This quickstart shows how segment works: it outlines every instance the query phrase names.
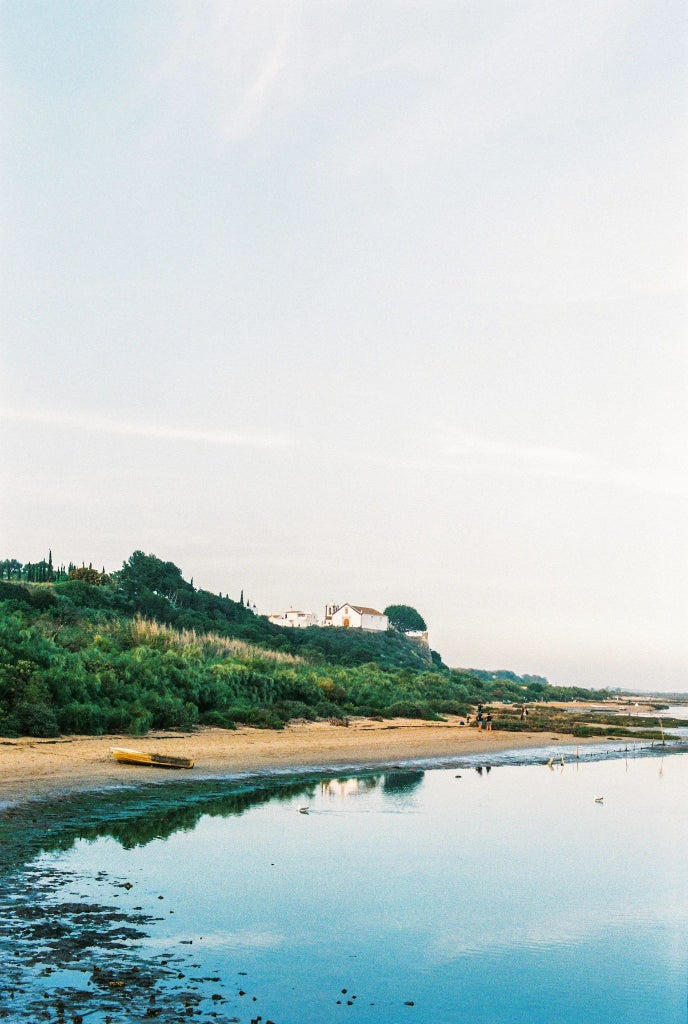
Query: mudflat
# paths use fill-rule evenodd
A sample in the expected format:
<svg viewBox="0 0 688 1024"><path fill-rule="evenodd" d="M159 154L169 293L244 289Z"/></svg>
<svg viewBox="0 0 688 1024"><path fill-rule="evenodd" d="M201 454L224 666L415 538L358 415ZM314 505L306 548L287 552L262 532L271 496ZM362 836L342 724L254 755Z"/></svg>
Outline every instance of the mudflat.
<svg viewBox="0 0 688 1024"><path fill-rule="evenodd" d="M570 735L541 732L478 731L474 726L460 726L459 719L450 717L442 723L403 719L387 720L351 719L348 728L324 722L295 722L278 731L243 727L233 730L203 727L191 733L151 732L144 739L121 735L64 737L53 739L21 738L0 740L0 802L7 803L116 785L178 778L181 772L116 763L111 752L113 746L194 758L195 769L183 772L184 779L214 775L256 774L276 769L354 768L366 765L387 765L423 758L448 758L471 754L540 747L557 743L600 742L575 739Z"/></svg>

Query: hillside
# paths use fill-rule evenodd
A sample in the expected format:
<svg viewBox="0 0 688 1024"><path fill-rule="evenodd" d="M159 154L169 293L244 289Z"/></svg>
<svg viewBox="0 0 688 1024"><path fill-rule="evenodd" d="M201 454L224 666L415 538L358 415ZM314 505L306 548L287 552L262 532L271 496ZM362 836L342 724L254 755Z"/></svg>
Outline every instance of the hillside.
<svg viewBox="0 0 688 1024"><path fill-rule="evenodd" d="M432 717L447 711L464 714L472 703L498 697L510 686L518 687L518 700L549 696L547 684L537 681L526 684L481 678L481 674L445 668L439 656L397 633L376 634L355 630L312 627L306 630L281 630L239 602L195 588L174 564L136 551L119 572L109 575L90 569L73 569L70 578L43 583L0 581L0 734L9 735L103 734L114 731L142 735L150 729L189 729L200 723L232 728L237 722L277 727L292 718L330 717L341 720L350 715Z"/></svg>
<svg viewBox="0 0 688 1024"><path fill-rule="evenodd" d="M532 702L544 699L551 701L590 700L600 700L609 695L607 691L591 691L582 687L570 686L558 686L550 684L545 677L530 674L520 675L508 670L484 670L471 668L464 670L489 687L491 699L516 702L523 701Z"/></svg>

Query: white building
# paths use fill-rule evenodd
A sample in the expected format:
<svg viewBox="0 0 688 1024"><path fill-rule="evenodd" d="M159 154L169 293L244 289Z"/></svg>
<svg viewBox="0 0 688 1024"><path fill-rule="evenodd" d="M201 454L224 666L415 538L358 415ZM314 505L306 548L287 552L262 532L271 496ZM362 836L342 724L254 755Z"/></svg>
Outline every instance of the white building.
<svg viewBox="0 0 688 1024"><path fill-rule="evenodd" d="M273 624L281 627L294 628L305 628L319 625L317 614L310 612L306 612L299 610L291 609L284 612L268 616L268 620Z"/></svg>
<svg viewBox="0 0 688 1024"><path fill-rule="evenodd" d="M327 604L324 625L348 628L357 628L376 631L386 631L389 626L389 621L387 616L373 608L354 605L349 603L339 606Z"/></svg>

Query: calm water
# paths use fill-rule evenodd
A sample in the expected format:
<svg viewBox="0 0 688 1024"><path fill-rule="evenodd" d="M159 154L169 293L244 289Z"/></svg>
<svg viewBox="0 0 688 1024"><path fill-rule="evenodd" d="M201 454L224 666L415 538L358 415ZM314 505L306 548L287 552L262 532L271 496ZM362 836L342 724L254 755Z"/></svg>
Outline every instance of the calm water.
<svg viewBox="0 0 688 1024"><path fill-rule="evenodd" d="M225 783L175 784L15 811L0 824L3 855L1 1005L13 1020L71 1020L77 1011L88 1022L205 1020L297 1024L364 1021L373 1024L610 1024L684 1024L688 1019L688 753L587 763L400 771L373 776L235 787Z"/></svg>

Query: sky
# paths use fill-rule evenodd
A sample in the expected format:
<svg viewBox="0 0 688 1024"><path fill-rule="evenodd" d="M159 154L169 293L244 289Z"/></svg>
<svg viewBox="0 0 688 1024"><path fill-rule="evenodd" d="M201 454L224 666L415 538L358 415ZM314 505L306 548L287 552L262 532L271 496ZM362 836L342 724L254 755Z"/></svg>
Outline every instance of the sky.
<svg viewBox="0 0 688 1024"><path fill-rule="evenodd" d="M688 691L688 308L688 9L682 0L373 0L204 1L0 0L1 197L0 202L0 557L84 562L116 570L136 548L175 562L196 585L238 598L241 591L265 614L295 607L322 613L326 602L413 605L428 621L431 643L449 665L545 675L553 683Z"/></svg>

